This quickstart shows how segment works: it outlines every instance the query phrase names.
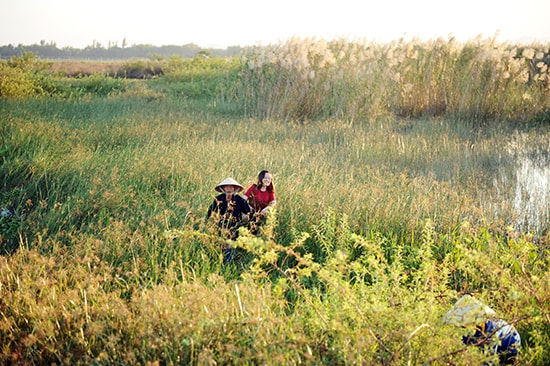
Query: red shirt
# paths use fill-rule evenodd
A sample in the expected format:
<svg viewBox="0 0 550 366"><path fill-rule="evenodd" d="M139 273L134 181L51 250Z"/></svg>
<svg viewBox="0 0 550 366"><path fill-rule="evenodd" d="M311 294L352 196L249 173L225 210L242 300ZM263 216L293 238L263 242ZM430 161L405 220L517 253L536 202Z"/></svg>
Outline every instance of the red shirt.
<svg viewBox="0 0 550 366"><path fill-rule="evenodd" d="M261 191L256 185L252 185L246 192L245 194L248 198L249 203L256 211L260 211L269 205L273 201L275 200L275 196L274 192L267 191Z"/></svg>

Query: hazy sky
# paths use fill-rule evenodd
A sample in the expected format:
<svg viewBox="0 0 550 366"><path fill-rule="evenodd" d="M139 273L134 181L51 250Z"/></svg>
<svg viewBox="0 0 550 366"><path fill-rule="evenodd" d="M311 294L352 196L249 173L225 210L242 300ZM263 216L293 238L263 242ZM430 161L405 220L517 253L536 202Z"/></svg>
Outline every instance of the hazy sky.
<svg viewBox="0 0 550 366"><path fill-rule="evenodd" d="M294 36L301 37L363 39L382 42L404 38L418 37L424 39L453 36L460 40L472 39L478 35L491 38L498 32L497 40L519 42L550 42L550 0L310 0L147 0L0 0L0 45L30 45L41 41L54 42L60 47L70 46L82 49L96 41L107 47L110 41L121 46L124 38L127 44L178 45L193 43L203 47L219 47L267 44L282 41Z"/></svg>

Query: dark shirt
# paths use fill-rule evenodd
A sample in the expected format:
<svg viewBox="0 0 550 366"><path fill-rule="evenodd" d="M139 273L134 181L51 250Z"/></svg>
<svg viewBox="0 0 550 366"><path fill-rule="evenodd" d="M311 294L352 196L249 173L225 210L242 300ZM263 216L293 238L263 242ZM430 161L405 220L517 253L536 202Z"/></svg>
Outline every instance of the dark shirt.
<svg viewBox="0 0 550 366"><path fill-rule="evenodd" d="M236 226L241 220L243 214L247 214L251 212L249 205L243 197L237 194L233 195L231 201L227 203L226 195L223 193L215 197L215 198L208 210L207 218L211 217L213 213L218 214L220 221L218 225L229 228Z"/></svg>

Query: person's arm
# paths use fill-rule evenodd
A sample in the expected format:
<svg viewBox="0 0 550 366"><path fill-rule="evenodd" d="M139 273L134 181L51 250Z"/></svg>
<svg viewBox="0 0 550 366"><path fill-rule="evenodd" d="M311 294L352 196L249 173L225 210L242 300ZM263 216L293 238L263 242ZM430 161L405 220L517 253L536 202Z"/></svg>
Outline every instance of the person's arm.
<svg viewBox="0 0 550 366"><path fill-rule="evenodd" d="M255 185L253 185L249 187L246 192L243 196L247 204L249 209L249 213L252 212L254 212L254 207L252 206L251 199L253 199L254 193Z"/></svg>
<svg viewBox="0 0 550 366"><path fill-rule="evenodd" d="M246 199L242 196L237 196L239 200L238 204L240 213L240 215L239 219L241 220L248 221L249 219L249 213L251 212L251 208L248 203Z"/></svg>

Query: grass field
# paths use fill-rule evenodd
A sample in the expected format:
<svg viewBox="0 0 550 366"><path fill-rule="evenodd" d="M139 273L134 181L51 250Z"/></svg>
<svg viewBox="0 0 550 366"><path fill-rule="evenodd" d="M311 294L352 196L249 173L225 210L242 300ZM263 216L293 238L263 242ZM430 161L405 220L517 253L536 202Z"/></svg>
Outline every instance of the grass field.
<svg viewBox="0 0 550 366"><path fill-rule="evenodd" d="M238 59L156 60L163 74L150 80L119 79L100 72L71 79L28 57L1 66L5 82L0 85L1 153L0 364L384 364L476 364L495 357L460 342L466 330L443 324L442 317L462 294L471 292L517 328L523 338L518 364L544 365L550 356L549 175L550 138L548 72L548 45L511 46L479 41L460 46L453 42L370 45L293 40L282 45L253 49ZM204 216L215 195L214 186L230 175L248 188L262 168L272 171L278 203L258 237L243 231L234 245L243 251L238 262L223 266L221 248L224 243Z"/></svg>

